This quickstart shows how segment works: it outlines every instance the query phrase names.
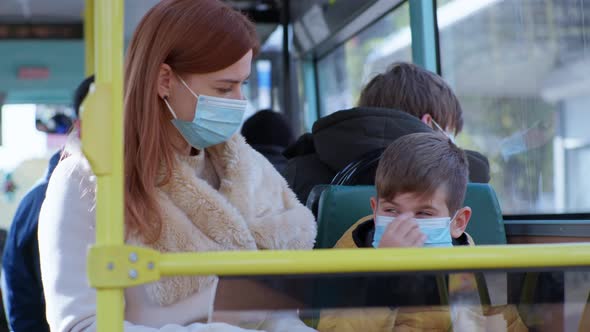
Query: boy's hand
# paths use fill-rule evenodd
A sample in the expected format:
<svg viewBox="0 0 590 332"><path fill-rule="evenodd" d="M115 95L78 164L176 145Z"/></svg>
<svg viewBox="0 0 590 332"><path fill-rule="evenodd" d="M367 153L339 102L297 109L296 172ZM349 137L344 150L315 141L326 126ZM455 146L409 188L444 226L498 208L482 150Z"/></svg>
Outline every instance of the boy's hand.
<svg viewBox="0 0 590 332"><path fill-rule="evenodd" d="M419 247L423 246L426 240L426 236L421 232L417 223L413 218L414 217L412 213L405 213L395 218L395 220L388 225L383 235L379 244L379 248L406 247Z"/></svg>

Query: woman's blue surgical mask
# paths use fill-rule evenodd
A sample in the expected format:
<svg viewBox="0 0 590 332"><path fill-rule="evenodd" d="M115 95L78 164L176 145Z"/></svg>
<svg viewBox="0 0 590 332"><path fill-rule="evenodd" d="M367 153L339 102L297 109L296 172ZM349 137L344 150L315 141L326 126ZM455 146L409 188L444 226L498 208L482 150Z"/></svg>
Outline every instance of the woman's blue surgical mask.
<svg viewBox="0 0 590 332"><path fill-rule="evenodd" d="M452 239L450 230L450 226L452 219L449 217L440 217L442 218L415 219L422 233L427 236L423 247L448 247L452 246ZM383 235L383 234L390 223L395 221L395 217L387 216L377 215L375 222L375 230L372 244L374 248L378 247Z"/></svg>
<svg viewBox="0 0 590 332"><path fill-rule="evenodd" d="M239 129L247 106L247 101L234 99L223 98L201 95L197 95L186 83L179 75L180 82L197 98L197 103L195 109L195 115L192 121L185 121L179 119L169 103L165 98L164 101L174 118L172 122L187 142L193 147L200 150L225 142Z"/></svg>

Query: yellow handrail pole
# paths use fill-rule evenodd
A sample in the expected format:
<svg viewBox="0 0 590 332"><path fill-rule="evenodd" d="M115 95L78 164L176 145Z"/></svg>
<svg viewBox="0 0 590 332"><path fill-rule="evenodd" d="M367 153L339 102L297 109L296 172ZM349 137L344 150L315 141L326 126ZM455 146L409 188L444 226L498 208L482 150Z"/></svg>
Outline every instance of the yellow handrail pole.
<svg viewBox="0 0 590 332"><path fill-rule="evenodd" d="M84 21L83 29L84 29L85 55L85 76L87 77L95 73L94 67L95 65L94 56L94 4L94 0L85 0Z"/></svg>
<svg viewBox="0 0 590 332"><path fill-rule="evenodd" d="M554 268L568 268L575 267L590 268L590 244L559 244L557 245L515 245L441 248L382 249L378 250L366 249L330 249L307 251L243 251L155 254L151 259L158 262L158 269L161 276L193 275L211 275L232 276L333 273L406 272L460 271Z"/></svg>
<svg viewBox="0 0 590 332"><path fill-rule="evenodd" d="M124 244L124 225L123 160L123 52L123 0L100 0L94 1L94 26L95 88L84 102L84 110L82 114L82 145L84 153L91 165L97 180L96 211L96 246L107 245L120 246ZM124 308L123 288L119 286L97 287L97 331L123 332ZM88 263L89 269L97 263L89 257ZM109 263L109 268L113 268L113 264ZM107 265L101 267L107 270Z"/></svg>
<svg viewBox="0 0 590 332"><path fill-rule="evenodd" d="M263 275L324 274L347 273L398 272L421 272L432 273L460 271L477 271L536 270L541 268L560 269L578 268L590 269L590 243L585 243L572 244L528 245L508 245L440 248L368 249L321 249L305 251L277 251L273 250L253 251L232 251L177 253L162 253L152 249L130 246L96 246L91 249L90 256L95 263L89 267L89 276L90 284L98 288L119 287L130 287L159 280L163 276L192 275L246 276ZM116 267L110 271L104 267L112 262ZM134 271L134 277L130 279L129 270Z"/></svg>

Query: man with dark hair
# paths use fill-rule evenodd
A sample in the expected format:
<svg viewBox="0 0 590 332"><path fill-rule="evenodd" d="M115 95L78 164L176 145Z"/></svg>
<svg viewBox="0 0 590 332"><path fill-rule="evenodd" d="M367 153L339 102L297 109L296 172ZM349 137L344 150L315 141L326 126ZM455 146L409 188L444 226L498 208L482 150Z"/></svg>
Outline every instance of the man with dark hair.
<svg viewBox="0 0 590 332"><path fill-rule="evenodd" d="M12 222L5 245L2 263L2 295L11 331L34 331L39 332L50 331L45 315L45 303L41 280L38 243L37 238L37 228L40 209L44 200L49 179L60 158L61 151L57 151L51 158L45 175L23 198L18 207ZM73 100L73 106L77 116L79 114L80 105L87 94L90 86L94 81L94 75L84 80L77 88Z"/></svg>
<svg viewBox="0 0 590 332"><path fill-rule="evenodd" d="M312 188L320 184L329 184L338 172L347 166L374 151L383 149L398 138L411 133L441 131L452 140L462 130L463 124L462 109L457 97L441 77L415 65L408 63L394 63L385 73L377 75L362 90L357 108L337 112L318 120L313 126L312 133L303 135L296 143L284 152L289 161L285 173L288 182L301 201L305 202ZM487 183L490 179L488 159L475 151L466 151L469 166L471 182ZM375 171L373 167L355 184L373 184Z"/></svg>

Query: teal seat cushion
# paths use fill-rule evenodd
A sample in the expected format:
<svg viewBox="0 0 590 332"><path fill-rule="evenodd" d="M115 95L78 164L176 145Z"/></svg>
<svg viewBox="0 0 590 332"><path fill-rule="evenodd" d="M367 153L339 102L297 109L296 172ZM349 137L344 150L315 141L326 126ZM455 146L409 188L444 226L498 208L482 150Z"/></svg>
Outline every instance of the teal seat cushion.
<svg viewBox="0 0 590 332"><path fill-rule="evenodd" d="M345 232L360 219L372 213L370 202L370 197L377 195L374 186L342 186L330 185L322 193L319 200L318 218L318 231L316 241L316 248L333 248L336 243Z"/></svg>
<svg viewBox="0 0 590 332"><path fill-rule="evenodd" d="M468 183L464 206L469 206L472 210L472 216L466 230L472 237L477 245L501 245L507 243L504 224L501 209L494 190L489 184Z"/></svg>
<svg viewBox="0 0 590 332"><path fill-rule="evenodd" d="M370 206L370 197L377 195L374 186L326 186L320 197L318 215L318 232L316 242L316 248L333 248L336 243L345 232L360 219L373 213ZM467 188L465 206L471 207L473 212L467 231L473 238L477 245L500 244L506 244L506 238L501 210L494 191L490 185L470 183Z"/></svg>

